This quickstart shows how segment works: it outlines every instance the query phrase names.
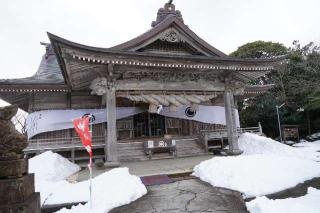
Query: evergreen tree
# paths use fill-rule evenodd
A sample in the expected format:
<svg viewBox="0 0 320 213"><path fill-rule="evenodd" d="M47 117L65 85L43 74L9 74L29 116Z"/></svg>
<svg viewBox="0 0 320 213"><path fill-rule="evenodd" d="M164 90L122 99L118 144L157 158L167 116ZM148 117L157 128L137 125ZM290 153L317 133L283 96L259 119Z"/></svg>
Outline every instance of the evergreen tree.
<svg viewBox="0 0 320 213"><path fill-rule="evenodd" d="M261 58L272 57L287 54L289 60L281 65L277 69L266 76L261 80L255 82L251 82L252 84L273 82L275 87L266 93L251 99L245 101L239 104L240 117L242 126L251 126L260 121L266 134L271 137L275 137L279 135L275 105L283 103L286 103L285 107L281 108L280 115L282 124L299 124L301 128L301 133L306 134L310 132L310 126L315 130L320 130L320 119L316 116L312 116L318 114L319 108L320 80L320 60L319 47L311 43L302 47L298 41L293 41L293 47L287 48L281 44L269 42L257 41L240 46L237 51L231 53L231 56L245 58ZM306 109L303 113L301 109Z"/></svg>

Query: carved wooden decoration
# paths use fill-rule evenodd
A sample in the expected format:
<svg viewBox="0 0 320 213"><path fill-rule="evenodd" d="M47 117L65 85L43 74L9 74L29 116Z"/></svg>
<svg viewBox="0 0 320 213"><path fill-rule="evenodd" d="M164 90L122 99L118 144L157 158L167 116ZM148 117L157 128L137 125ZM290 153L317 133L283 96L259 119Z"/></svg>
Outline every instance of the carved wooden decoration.
<svg viewBox="0 0 320 213"><path fill-rule="evenodd" d="M163 41L171 42L175 43L179 42L183 42L185 41L182 37L177 31L172 28L170 28L168 29L162 33L160 34L159 39Z"/></svg>

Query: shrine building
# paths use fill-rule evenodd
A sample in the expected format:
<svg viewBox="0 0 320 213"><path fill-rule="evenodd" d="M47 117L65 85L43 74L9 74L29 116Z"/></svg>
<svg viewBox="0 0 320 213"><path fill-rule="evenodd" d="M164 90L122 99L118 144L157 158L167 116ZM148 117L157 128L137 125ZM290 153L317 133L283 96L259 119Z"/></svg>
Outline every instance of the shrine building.
<svg viewBox="0 0 320 213"><path fill-rule="evenodd" d="M181 13L170 2L158 10L156 20L152 22L151 29L131 40L109 48L99 48L76 43L52 34L48 33L50 43L45 44L46 50L37 72L31 77L16 79L0 79L0 98L12 104L16 104L22 109L29 113L27 120L27 130L29 145L24 153L32 155L48 150L53 150L73 160L82 160L88 157L73 127L72 120L90 113L93 117L93 153L95 159L102 159L110 164L123 161L146 160L151 158L180 157L202 155L214 149L222 149L228 144L227 153L231 155L241 154L238 145L238 137L243 131L262 132L261 127L253 128L240 128L240 124L236 102L240 100L258 95L270 89L273 85L248 85L253 81L258 79L274 69L282 61L283 57L264 59L243 59L231 57L218 50L199 37L185 24Z"/></svg>

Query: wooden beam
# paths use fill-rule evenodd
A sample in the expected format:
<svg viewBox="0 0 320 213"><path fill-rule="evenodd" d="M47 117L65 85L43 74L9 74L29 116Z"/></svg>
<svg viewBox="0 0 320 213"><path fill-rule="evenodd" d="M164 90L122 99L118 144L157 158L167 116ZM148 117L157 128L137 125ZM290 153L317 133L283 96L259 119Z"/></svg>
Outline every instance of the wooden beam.
<svg viewBox="0 0 320 213"><path fill-rule="evenodd" d="M116 89L117 91L140 90L149 90L154 91L158 90L173 91L180 91L178 90L187 91L195 91L193 90L202 91L224 91L224 84L220 82L202 81L195 81L173 82L165 82L155 81L149 80L149 81L127 80L120 80L116 81Z"/></svg>

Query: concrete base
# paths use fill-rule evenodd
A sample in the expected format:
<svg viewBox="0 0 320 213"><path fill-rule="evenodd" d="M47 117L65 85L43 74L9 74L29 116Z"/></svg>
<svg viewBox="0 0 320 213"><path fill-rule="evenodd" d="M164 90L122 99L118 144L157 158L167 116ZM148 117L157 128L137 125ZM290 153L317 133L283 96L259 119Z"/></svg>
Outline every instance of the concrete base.
<svg viewBox="0 0 320 213"><path fill-rule="evenodd" d="M41 193L37 192L35 193L34 193L26 200L24 202L12 204L8 205L0 206L0 212L3 213L41 213L40 208L40 194Z"/></svg>
<svg viewBox="0 0 320 213"><path fill-rule="evenodd" d="M113 168L120 167L121 163L120 165L120 162L115 161L117 162L108 162L108 161L104 163L104 167L107 168Z"/></svg>
<svg viewBox="0 0 320 213"><path fill-rule="evenodd" d="M0 161L0 213L40 213L40 193L35 193L34 180L34 174L27 174L28 168L28 159L16 159L18 160L6 161Z"/></svg>
<svg viewBox="0 0 320 213"><path fill-rule="evenodd" d="M104 169L104 161L101 159L96 159L94 163L95 167L98 169Z"/></svg>
<svg viewBox="0 0 320 213"><path fill-rule="evenodd" d="M227 150L226 153L228 155L237 156L235 155L240 155L244 152L243 151L239 149L234 149L236 150Z"/></svg>
<svg viewBox="0 0 320 213"><path fill-rule="evenodd" d="M23 176L19 178L5 179L0 179L0 206L5 205L7 205L17 203L21 203L28 199L28 197L34 194L35 189L34 186L34 176L33 174L29 174Z"/></svg>

